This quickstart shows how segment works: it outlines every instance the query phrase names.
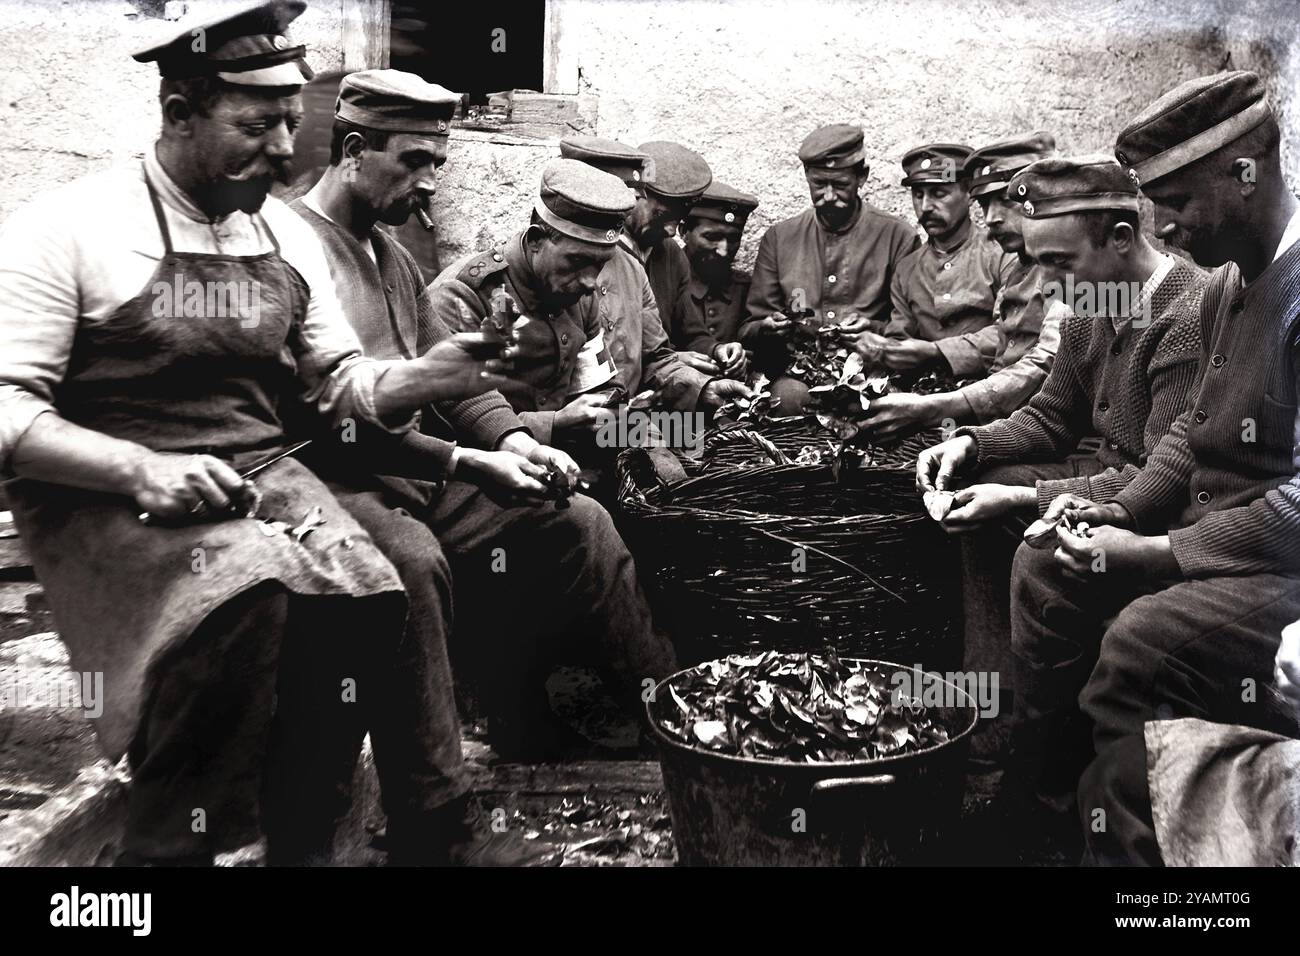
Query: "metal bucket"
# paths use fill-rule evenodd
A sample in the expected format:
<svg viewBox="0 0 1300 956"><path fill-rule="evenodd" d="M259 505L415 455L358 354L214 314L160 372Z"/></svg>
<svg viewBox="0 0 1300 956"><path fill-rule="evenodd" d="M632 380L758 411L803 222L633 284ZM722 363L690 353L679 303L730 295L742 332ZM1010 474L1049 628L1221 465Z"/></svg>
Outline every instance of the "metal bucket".
<svg viewBox="0 0 1300 956"><path fill-rule="evenodd" d="M811 763L765 760L719 754L687 746L667 736L658 725L651 700L645 707L659 752L679 862L684 865L743 866L853 866L946 864L947 837L959 823L971 734L979 717L974 702L963 689L942 681L959 706L938 708L951 735L946 743L921 751L875 760ZM915 669L886 662L857 659L861 663L899 671ZM657 685L656 695L683 670Z"/></svg>

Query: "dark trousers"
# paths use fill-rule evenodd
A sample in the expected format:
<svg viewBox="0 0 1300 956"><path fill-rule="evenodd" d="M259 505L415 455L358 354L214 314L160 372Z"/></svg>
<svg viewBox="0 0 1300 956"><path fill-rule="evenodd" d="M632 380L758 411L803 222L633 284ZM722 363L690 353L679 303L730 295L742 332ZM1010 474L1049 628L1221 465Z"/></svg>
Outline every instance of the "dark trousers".
<svg viewBox="0 0 1300 956"><path fill-rule="evenodd" d="M1013 560L1024 531L1037 516L1036 511L1008 515L1002 520L961 535L963 609L965 622L964 637L964 669L973 672L999 673L1000 687L1006 692L1014 687L1010 630L1010 583ZM967 484L992 483L1014 486L1033 486L1039 480L1049 480L1097 474L1103 468L1093 452L1088 451L1072 455L1063 461L993 466L973 476Z"/></svg>
<svg viewBox="0 0 1300 956"><path fill-rule="evenodd" d="M387 489L355 490L327 481L336 498L361 525L397 570L407 595L408 609L400 643L388 663L385 705L374 713L369 728L384 809L390 821L422 817L464 795L469 787L462 756L460 726L455 707L454 685L447 644L453 625L453 593L451 569L436 535Z"/></svg>
<svg viewBox="0 0 1300 956"><path fill-rule="evenodd" d="M247 843L265 832L271 857L299 862L327 852L334 821L347 810L348 787L338 782L351 772L357 747L376 705L391 693L384 661L390 659L402 607L401 598L298 597L272 582L248 590L223 604L157 666L154 685L128 756L132 776L123 849L136 858L200 861Z"/></svg>
<svg viewBox="0 0 1300 956"><path fill-rule="evenodd" d="M566 510L549 503L530 507L501 507L474 486L453 481L435 503L427 520L452 562L456 583L458 630L482 676L486 702L496 713L528 713L544 706L543 674L559 652L570 649L591 657L615 682L615 690L626 705L633 708L648 679L656 682L676 670L676 660L670 641L656 628L630 553L605 509L587 496L575 496Z"/></svg>
<svg viewBox="0 0 1300 956"><path fill-rule="evenodd" d="M1124 737L1141 733L1145 720L1192 716L1278 730L1267 705L1241 700L1246 686L1262 689L1269 682L1282 627L1300 617L1300 582L1293 578L1267 574L1170 582L1127 579L1101 572L1080 583L1061 573L1050 550L1037 551L1023 546L1017 551L1012 576L1012 643L1016 669L1017 703L1013 742L1019 758L1040 771L1039 787L1050 794L1072 791L1091 756ZM1089 797L1080 809L1096 806Z"/></svg>
<svg viewBox="0 0 1300 956"><path fill-rule="evenodd" d="M1101 637L1097 663L1078 701L1091 722L1096 754L1080 781L1078 796L1091 860L1104 863L1153 864L1160 861L1151 816L1143 726L1149 720L1190 717L1295 735L1295 723L1286 709L1267 695L1282 628L1300 618L1300 579L1269 574L1190 580L1135 599L1118 615ZM1107 822L1101 829L1092 823L1099 818Z"/></svg>

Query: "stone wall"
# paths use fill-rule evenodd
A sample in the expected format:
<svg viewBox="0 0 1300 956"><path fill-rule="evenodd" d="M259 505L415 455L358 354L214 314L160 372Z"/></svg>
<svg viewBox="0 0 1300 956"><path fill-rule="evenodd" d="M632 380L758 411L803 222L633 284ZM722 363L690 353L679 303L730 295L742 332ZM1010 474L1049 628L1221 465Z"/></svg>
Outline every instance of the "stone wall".
<svg viewBox="0 0 1300 956"><path fill-rule="evenodd" d="M740 260L748 263L765 226L804 208L808 196L794 152L805 133L824 122L857 122L866 129L871 201L910 220L913 216L897 163L907 148L930 140L984 144L1031 128L1051 130L1064 150L1079 153L1111 149L1117 131L1145 104L1182 79L1224 68L1251 68L1268 74L1285 129L1287 156L1300 161L1300 99L1294 54L1300 39L1300 5L1291 0L875 0L552 0L552 27L559 23L561 92L588 91L599 95L599 133L633 144L666 137L702 151L720 178L759 196L762 203L747 229ZM445 261L525 222L539 168L555 150L454 142L440 205Z"/></svg>
<svg viewBox="0 0 1300 956"><path fill-rule="evenodd" d="M1225 67L1253 68L1268 74L1285 129L1287 157L1300 158L1300 103L1294 51L1300 38L1296 0L875 0L550 0L551 71L561 91L598 94L598 132L635 144L654 138L673 138L704 152L720 177L761 197L741 254L747 263L765 226L805 206L805 188L794 152L803 135L822 122L847 121L864 125L871 164L870 200L891 211L912 216L896 162L909 146L935 140L981 143L1037 127L1053 131L1066 151L1108 150L1116 132L1138 109L1179 80ZM44 187L141 153L157 134L156 70L130 61L129 53L169 27L154 15L163 5L155 0L0 0L0 153L0 216ZM508 235L525 223L542 164L557 153L554 142L518 143L481 133L457 133L436 203L444 263ZM355 42L358 8L381 0L315 0L293 28L317 70L360 67L344 51L377 47ZM193 7L219 7L224 0L192 0Z"/></svg>
<svg viewBox="0 0 1300 956"><path fill-rule="evenodd" d="M135 63L130 54L176 31L176 25L163 19L164 4L158 0L0 0L0 154L6 159L0 171L0 218L40 191L114 163L140 156L156 137L160 121L157 103L158 75L155 65ZM386 6L376 0L312 0L309 8L292 26L291 35L309 46L308 62L319 71L344 68L345 36L363 32L344 25L358 23L359 12L368 6ZM187 5L205 19L236 0L195 0ZM354 43L355 55L367 55L368 46Z"/></svg>

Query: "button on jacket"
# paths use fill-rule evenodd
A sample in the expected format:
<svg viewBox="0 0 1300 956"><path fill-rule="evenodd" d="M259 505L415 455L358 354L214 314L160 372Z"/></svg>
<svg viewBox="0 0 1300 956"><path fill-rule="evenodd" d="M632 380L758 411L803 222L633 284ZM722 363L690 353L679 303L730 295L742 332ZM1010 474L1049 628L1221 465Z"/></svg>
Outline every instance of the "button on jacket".
<svg viewBox="0 0 1300 956"><path fill-rule="evenodd" d="M688 289L691 299L702 316L708 333L719 343L738 341L739 329L747 315L746 302L752 280L748 273L733 269L728 283L721 289L712 289L696 275L692 274Z"/></svg>
<svg viewBox="0 0 1300 956"><path fill-rule="evenodd" d="M973 343L962 335L991 325L994 321L993 308L998 292L1019 258L1005 251L981 229L972 224L965 240L953 251L941 252L932 239L901 260L891 285L892 317L884 335L898 339L912 338L935 342L956 377L969 377L984 373L986 361Z"/></svg>
<svg viewBox="0 0 1300 956"><path fill-rule="evenodd" d="M760 320L787 308L795 288L804 289L806 306L816 311L818 320L832 324L857 313L872 321L874 331L882 332L890 317L890 285L903 257L920 246L914 228L901 219L863 203L854 219L844 229L832 232L820 224L813 207L768 229L759 244L747 305L751 322Z"/></svg>

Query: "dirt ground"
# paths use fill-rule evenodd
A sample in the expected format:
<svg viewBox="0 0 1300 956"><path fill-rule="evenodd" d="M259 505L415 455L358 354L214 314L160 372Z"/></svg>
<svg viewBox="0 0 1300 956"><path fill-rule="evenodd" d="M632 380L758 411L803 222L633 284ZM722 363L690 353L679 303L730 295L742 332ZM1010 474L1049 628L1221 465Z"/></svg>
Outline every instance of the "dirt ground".
<svg viewBox="0 0 1300 956"><path fill-rule="evenodd" d="M470 722L465 726L464 747L483 810L551 850L547 863L559 866L671 866L676 857L669 809L653 750L639 747L636 726L603 691L594 671L562 666L548 683L554 709L567 723L605 751L621 758L538 765L500 763L488 745L483 722ZM0 709L0 828L8 816L38 807L72 782L80 769L98 761L99 751L87 722L77 713L39 708ZM1004 835L1009 821L996 819L991 806L1002 776L1000 772L968 776L961 831L955 835L954 858L973 864L992 862L1037 866L1070 865L1078 859L1068 842L1046 836L1009 840ZM21 671L29 675L67 665L38 585L20 578L0 581L0 681ZM371 820L341 863L378 866L383 862L381 821ZM256 847L222 858L223 865L259 865L261 852Z"/></svg>

